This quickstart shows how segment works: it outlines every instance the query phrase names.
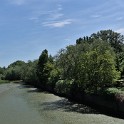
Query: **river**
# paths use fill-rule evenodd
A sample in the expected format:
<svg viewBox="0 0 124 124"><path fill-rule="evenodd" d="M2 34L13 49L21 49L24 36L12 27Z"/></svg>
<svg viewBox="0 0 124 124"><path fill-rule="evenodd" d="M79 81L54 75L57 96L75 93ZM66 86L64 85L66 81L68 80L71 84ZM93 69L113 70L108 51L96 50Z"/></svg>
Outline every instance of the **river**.
<svg viewBox="0 0 124 124"><path fill-rule="evenodd" d="M84 105L73 103L62 97L59 97L49 93L40 91L38 89L25 86L21 84L16 84L10 83L12 84L1 84L0 87L0 124L124 124L124 120L122 119L116 118L101 114L97 111L90 108Z"/></svg>

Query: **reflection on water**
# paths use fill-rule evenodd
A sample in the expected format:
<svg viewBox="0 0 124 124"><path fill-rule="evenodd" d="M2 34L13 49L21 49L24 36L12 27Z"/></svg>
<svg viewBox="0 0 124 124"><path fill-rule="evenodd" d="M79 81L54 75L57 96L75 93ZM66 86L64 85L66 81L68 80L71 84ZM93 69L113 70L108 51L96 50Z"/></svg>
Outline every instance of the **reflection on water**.
<svg viewBox="0 0 124 124"><path fill-rule="evenodd" d="M73 103L64 98L53 95L46 92L43 92L35 88L29 87L31 86L19 85L21 86L16 86L2 95L0 97L0 124L107 124L105 123L114 124L124 124L124 120L111 117L107 116L101 114L95 110L88 107L84 105L80 104Z"/></svg>

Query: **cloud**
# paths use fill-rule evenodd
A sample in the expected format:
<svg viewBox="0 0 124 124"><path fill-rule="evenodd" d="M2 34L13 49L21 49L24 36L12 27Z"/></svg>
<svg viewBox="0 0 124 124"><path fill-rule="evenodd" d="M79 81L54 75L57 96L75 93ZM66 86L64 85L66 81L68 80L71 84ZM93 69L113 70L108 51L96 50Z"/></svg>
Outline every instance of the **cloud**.
<svg viewBox="0 0 124 124"><path fill-rule="evenodd" d="M62 13L54 13L56 14L53 13L49 15L49 19L51 20L55 20L60 18L65 15Z"/></svg>
<svg viewBox="0 0 124 124"><path fill-rule="evenodd" d="M68 25L72 23L73 22L72 19L68 19L61 21L47 22L42 23L43 26L48 27L54 27L58 28L63 27L66 25Z"/></svg>
<svg viewBox="0 0 124 124"><path fill-rule="evenodd" d="M124 34L124 28L119 28L121 29L117 29L116 32L123 34Z"/></svg>
<svg viewBox="0 0 124 124"><path fill-rule="evenodd" d="M38 17L30 17L29 20L38 20Z"/></svg>
<svg viewBox="0 0 124 124"><path fill-rule="evenodd" d="M44 11L40 10L35 11L33 15L31 16L33 17L27 18L30 20L36 22L40 24L42 24L42 26L47 27L54 27L58 28L63 27L66 25L68 25L72 23L73 21L72 19L68 19L64 17L65 14L61 12L62 8L62 5L59 4L54 10L48 10Z"/></svg>
<svg viewBox="0 0 124 124"><path fill-rule="evenodd" d="M32 20L36 21L34 20L40 20L38 21L42 20L51 21L49 20L56 21L64 16L65 15L61 12L62 8L62 5L60 4L58 4L55 9L51 10L47 9L48 10L45 10L41 8L39 10L39 8L35 10L32 12L32 16L27 19L34 21Z"/></svg>
<svg viewBox="0 0 124 124"><path fill-rule="evenodd" d="M18 5L22 5L25 4L26 0L10 0L8 1L12 4Z"/></svg>
<svg viewBox="0 0 124 124"><path fill-rule="evenodd" d="M100 15L96 15L98 14L90 16L93 18L98 18L102 16Z"/></svg>
<svg viewBox="0 0 124 124"><path fill-rule="evenodd" d="M59 4L57 9L59 10L59 11L63 9L61 4Z"/></svg>

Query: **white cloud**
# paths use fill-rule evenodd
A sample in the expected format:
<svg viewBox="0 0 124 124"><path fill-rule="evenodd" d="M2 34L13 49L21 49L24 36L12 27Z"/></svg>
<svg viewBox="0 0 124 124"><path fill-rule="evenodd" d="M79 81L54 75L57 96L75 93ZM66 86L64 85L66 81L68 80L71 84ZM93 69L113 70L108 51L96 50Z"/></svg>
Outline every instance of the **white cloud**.
<svg viewBox="0 0 124 124"><path fill-rule="evenodd" d="M42 22L42 26L49 27L58 27L56 28L61 27L65 27L63 26L68 25L72 23L73 21L72 19L68 19L64 18L64 14L62 12L61 14L62 7L63 6L59 4L58 6L57 4L57 8L53 10L49 10L45 11L39 10L35 11L33 15L31 16L33 17L27 18L30 20L41 24Z"/></svg>
<svg viewBox="0 0 124 124"><path fill-rule="evenodd" d="M55 20L60 18L65 14L59 13L55 13L57 14L52 13L51 15L50 13L50 19Z"/></svg>
<svg viewBox="0 0 124 124"><path fill-rule="evenodd" d="M47 22L42 23L43 26L52 27L60 28L61 27L65 27L63 26L68 25L72 23L73 22L72 19L68 19L61 21Z"/></svg>
<svg viewBox="0 0 124 124"><path fill-rule="evenodd" d="M96 15L98 14L90 16L93 18L98 18L102 16L100 15Z"/></svg>
<svg viewBox="0 0 124 124"><path fill-rule="evenodd" d="M18 5L22 5L25 4L26 0L10 0L8 1L12 4Z"/></svg>
<svg viewBox="0 0 124 124"><path fill-rule="evenodd" d="M38 17L30 17L29 20L38 20Z"/></svg>
<svg viewBox="0 0 124 124"><path fill-rule="evenodd" d="M34 21L39 20L40 23L41 20L50 21L59 21L57 20L61 18L65 15L61 12L62 8L62 5L60 4L58 5L57 5L55 9L51 10L47 9L49 10L43 10L42 8L40 9L36 9L36 10L32 12L32 16L31 16L27 19Z"/></svg>
<svg viewBox="0 0 124 124"><path fill-rule="evenodd" d="M123 34L124 34L124 28L119 28L121 29L117 29L116 32Z"/></svg>
<svg viewBox="0 0 124 124"><path fill-rule="evenodd" d="M63 9L61 4L59 4L57 9L60 11Z"/></svg>

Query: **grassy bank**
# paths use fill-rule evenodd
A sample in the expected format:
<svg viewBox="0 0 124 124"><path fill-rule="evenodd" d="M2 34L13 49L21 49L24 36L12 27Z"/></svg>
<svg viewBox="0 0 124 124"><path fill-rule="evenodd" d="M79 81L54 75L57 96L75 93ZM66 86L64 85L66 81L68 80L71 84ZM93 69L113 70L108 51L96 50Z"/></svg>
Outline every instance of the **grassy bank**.
<svg viewBox="0 0 124 124"><path fill-rule="evenodd" d="M0 80L0 84L6 83L10 83L10 81L6 80Z"/></svg>

